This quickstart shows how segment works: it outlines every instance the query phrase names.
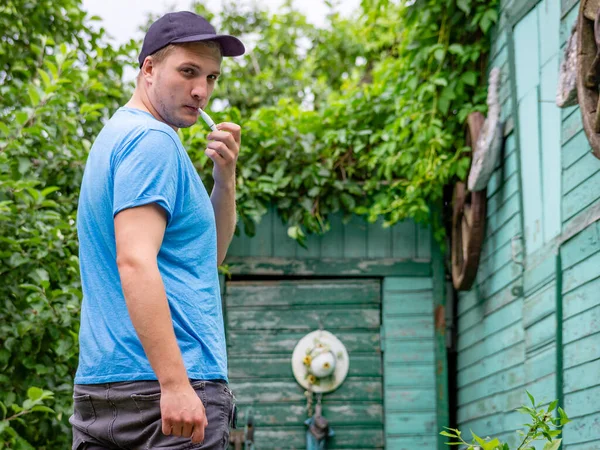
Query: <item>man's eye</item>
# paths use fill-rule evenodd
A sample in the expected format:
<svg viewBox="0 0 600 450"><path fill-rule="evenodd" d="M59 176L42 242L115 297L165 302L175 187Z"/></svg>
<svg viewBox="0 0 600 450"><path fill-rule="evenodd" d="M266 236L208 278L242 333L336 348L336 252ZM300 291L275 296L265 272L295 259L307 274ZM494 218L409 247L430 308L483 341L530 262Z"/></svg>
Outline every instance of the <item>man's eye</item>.
<svg viewBox="0 0 600 450"><path fill-rule="evenodd" d="M208 79L209 78L211 80L216 81L218 77L215 75L209 75Z"/></svg>
<svg viewBox="0 0 600 450"><path fill-rule="evenodd" d="M184 69L181 71L187 75L192 75L194 73L193 69L191 69L187 68L189 69Z"/></svg>

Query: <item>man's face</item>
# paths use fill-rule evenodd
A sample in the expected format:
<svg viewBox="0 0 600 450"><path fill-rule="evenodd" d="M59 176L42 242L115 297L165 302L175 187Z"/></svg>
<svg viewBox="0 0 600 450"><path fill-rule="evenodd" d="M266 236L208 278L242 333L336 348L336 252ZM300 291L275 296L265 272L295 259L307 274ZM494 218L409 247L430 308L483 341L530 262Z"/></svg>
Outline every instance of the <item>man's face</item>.
<svg viewBox="0 0 600 450"><path fill-rule="evenodd" d="M198 108L206 108L215 85L216 80L220 73L221 57L218 50L197 43L189 46L177 46L160 62L154 64L152 70L151 83L148 89L148 96L153 106L165 123L177 128L184 128L193 125L199 117Z"/></svg>

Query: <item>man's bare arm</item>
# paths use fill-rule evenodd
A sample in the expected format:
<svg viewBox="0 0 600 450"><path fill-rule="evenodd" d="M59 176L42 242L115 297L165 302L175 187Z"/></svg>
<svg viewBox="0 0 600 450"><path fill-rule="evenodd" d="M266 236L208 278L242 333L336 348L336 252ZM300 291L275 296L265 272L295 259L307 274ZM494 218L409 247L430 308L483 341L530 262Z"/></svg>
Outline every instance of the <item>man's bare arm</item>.
<svg viewBox="0 0 600 450"><path fill-rule="evenodd" d="M161 387L161 412L163 423L163 433L192 438L192 442L202 442L207 422L203 405L190 384L179 347L175 335L165 290L158 266L157 257L164 235L166 224L166 212L156 203L139 207L127 209L117 214L114 221L117 253L117 263L124 295L131 320Z"/></svg>

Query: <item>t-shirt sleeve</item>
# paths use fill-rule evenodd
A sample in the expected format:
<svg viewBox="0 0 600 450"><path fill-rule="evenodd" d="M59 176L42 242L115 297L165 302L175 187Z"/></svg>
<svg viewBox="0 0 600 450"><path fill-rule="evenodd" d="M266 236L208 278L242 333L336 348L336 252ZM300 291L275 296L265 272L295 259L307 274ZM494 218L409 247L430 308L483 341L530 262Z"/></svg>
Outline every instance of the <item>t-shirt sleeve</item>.
<svg viewBox="0 0 600 450"><path fill-rule="evenodd" d="M113 204L113 217L124 209L155 203L162 207L167 212L167 223L169 223L174 213L177 198L179 165L178 148L172 137L163 131L151 130L146 132L139 138L128 144L113 160L114 187Z"/></svg>

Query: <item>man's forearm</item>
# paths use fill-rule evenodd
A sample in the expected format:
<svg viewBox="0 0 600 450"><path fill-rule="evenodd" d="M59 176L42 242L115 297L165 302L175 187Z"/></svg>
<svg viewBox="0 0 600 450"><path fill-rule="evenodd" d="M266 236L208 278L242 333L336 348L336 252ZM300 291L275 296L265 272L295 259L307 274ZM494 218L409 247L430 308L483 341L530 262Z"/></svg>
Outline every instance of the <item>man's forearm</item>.
<svg viewBox="0 0 600 450"><path fill-rule="evenodd" d="M230 243L234 233L237 219L236 217L235 194L235 180L232 181L226 185L215 184L210 198L213 206L215 216L217 233L218 264L222 264L224 260Z"/></svg>
<svg viewBox="0 0 600 450"><path fill-rule="evenodd" d="M189 383L187 374L174 332L169 308L163 283L156 263L146 262L119 263L119 271L123 290L131 320L150 363L162 387L170 387L177 388Z"/></svg>

